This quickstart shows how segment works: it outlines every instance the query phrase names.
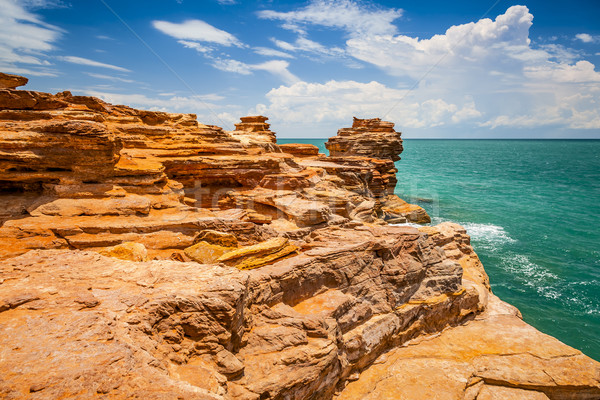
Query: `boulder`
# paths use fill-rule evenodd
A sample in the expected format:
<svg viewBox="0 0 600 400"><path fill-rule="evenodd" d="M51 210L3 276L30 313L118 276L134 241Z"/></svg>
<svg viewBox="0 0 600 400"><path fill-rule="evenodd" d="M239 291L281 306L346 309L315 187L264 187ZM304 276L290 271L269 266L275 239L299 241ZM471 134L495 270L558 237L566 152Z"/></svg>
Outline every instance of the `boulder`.
<svg viewBox="0 0 600 400"><path fill-rule="evenodd" d="M295 254L298 248L290 243L288 238L278 237L250 246L246 246L226 253L219 257L217 261L244 270L257 268L275 261L283 257L288 256L293 253Z"/></svg>
<svg viewBox="0 0 600 400"><path fill-rule="evenodd" d="M210 244L217 245L224 247L234 248L238 246L238 241L235 235L229 233L212 230L204 230L199 233L196 240L206 242Z"/></svg>
<svg viewBox="0 0 600 400"><path fill-rule="evenodd" d="M388 195L382 205L383 219L390 223L401 223L410 222L420 224L430 223L431 219L425 210L420 206L408 203L395 195Z"/></svg>
<svg viewBox="0 0 600 400"><path fill-rule="evenodd" d="M222 255L231 251L237 247L229 246L222 246L218 244L210 243L206 241L201 241L189 247L184 250L186 256L195 261L202 264L208 264L215 263Z"/></svg>
<svg viewBox="0 0 600 400"><path fill-rule="evenodd" d="M100 254L107 256L129 261L142 262L147 261L148 252L146 248L143 244L131 242L127 242L114 246L100 252Z"/></svg>

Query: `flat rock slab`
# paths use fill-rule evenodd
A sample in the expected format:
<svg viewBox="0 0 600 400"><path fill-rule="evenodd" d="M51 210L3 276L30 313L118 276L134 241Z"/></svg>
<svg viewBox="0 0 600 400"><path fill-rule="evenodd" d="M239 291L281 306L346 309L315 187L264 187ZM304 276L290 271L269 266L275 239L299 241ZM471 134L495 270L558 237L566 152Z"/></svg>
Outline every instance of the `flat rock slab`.
<svg viewBox="0 0 600 400"><path fill-rule="evenodd" d="M476 399L530 400L555 399L600 399L600 365L589 357L528 325L514 314L504 314L503 303L493 296L490 306L491 311L464 325L446 330L438 336L418 340L404 347L398 348L382 356L354 382L349 383L336 400L402 399L406 400L437 399L441 400Z"/></svg>

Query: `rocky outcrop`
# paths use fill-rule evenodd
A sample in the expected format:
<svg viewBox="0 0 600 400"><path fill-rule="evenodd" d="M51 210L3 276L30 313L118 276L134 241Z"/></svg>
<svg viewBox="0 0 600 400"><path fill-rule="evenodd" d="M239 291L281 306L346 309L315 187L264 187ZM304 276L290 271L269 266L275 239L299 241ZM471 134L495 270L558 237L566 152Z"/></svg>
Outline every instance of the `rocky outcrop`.
<svg viewBox="0 0 600 400"><path fill-rule="evenodd" d="M382 120L378 118L368 119L362 119L354 118L353 124L351 128L343 128L338 131L337 136L333 137L325 144L330 153L331 157L361 156L370 158L389 159L396 161L400 160L399 154L403 151L401 133L394 131L394 123Z"/></svg>
<svg viewBox="0 0 600 400"><path fill-rule="evenodd" d="M19 87L27 84L28 80L26 77L18 76L19 75L8 74L0 72L0 89L15 89Z"/></svg>
<svg viewBox="0 0 600 400"><path fill-rule="evenodd" d="M250 271L223 266L172 261L132 262L102 256L96 253L64 250L36 251L0 262L0 330L0 348L5 356L0 361L0 391L4 398L60 398L76 392L81 399L95 396L206 399L264 399L395 398L420 399L442 394L448 398L511 398L592 399L600 395L600 364L573 349L537 331L521 321L516 310L492 296L484 282L465 279L479 276L478 262L463 228L446 222L430 235L410 227L331 227L314 231L300 247L300 253Z"/></svg>
<svg viewBox="0 0 600 400"><path fill-rule="evenodd" d="M279 146L271 139L265 117L247 117L234 133L198 123L193 115L143 111L65 92L54 95L5 87L0 94L0 176L0 397L10 399L102 398L187 399L238 399L433 398L447 392L447 398L591 399L600 397L600 365L569 347L536 331L520 320L518 311L492 295L488 278L462 227L449 223L417 229L384 222L428 221L425 212L393 195L395 179L393 164L402 147L392 124L377 120L356 120L352 133L343 131L345 153L327 157L304 145ZM382 142L369 156L367 136Z"/></svg>
<svg viewBox="0 0 600 400"><path fill-rule="evenodd" d="M270 124L265 122L269 119L264 116L249 116L241 118L241 123L235 124L235 131L231 132L232 135L246 145L262 147L264 150L272 152L280 152L276 145L275 147L276 139L275 133L269 130Z"/></svg>
<svg viewBox="0 0 600 400"><path fill-rule="evenodd" d="M387 218L396 222L425 220L420 213L382 210L382 200L392 193L396 175L389 174L385 159L361 157L330 158L320 154L314 145L287 145L280 149L264 116L244 117L234 132L198 123L194 115L145 111L109 104L93 97L75 96L68 92L52 94L3 88L0 94L0 197L0 257L13 256L35 248L68 248L101 250L125 242L138 242L146 247L150 258L186 257L183 250L197 243L195 236L199 230L218 229L237 234L245 245L251 245L278 234L305 235L321 224L338 224L350 220L381 223ZM24 79L10 77L9 82L23 83Z"/></svg>
<svg viewBox="0 0 600 400"><path fill-rule="evenodd" d="M407 204L393 193L397 183L396 175L397 171L394 162L400 160L400 154L403 150L401 137L401 133L394 131L394 124L377 118L371 119L354 119L352 128L345 128L338 130L337 136L330 138L325 144L331 155L326 160L337 165L329 170L343 180L344 187L350 190L363 193L375 200L375 210L377 216L391 223L402 223L406 222L427 223L431 221L425 210L416 205ZM354 169L361 169L360 181L355 180L356 174L351 172Z"/></svg>

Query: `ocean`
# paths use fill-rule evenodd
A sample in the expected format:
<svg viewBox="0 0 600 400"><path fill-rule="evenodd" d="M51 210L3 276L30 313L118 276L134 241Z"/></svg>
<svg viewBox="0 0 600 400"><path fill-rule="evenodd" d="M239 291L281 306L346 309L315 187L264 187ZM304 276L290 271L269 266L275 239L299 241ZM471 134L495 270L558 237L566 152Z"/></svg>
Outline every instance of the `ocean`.
<svg viewBox="0 0 600 400"><path fill-rule="evenodd" d="M525 321L542 331L580 350L596 360L600 360L600 140L429 140L405 139L402 160L397 162L398 180L396 192L402 199L423 206L432 218L434 224L445 221L458 222L467 229L475 249L489 275L493 292L501 298L519 308ZM279 143L303 142L317 145L325 154L324 139L278 139Z"/></svg>

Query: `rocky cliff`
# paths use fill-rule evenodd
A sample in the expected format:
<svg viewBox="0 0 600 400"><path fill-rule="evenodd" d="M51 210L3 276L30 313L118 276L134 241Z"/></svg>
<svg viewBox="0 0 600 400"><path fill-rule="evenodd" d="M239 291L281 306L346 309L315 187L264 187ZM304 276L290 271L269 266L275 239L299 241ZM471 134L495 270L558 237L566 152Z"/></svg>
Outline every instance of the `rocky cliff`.
<svg viewBox="0 0 600 400"><path fill-rule="evenodd" d="M330 158L318 153L317 147L303 144L278 145L263 116L244 117L233 132L198 123L193 115L143 111L65 92L56 95L15 89L28 80L0 73L0 397L10 399L105 398L184 399L333 399L397 398L410 399L600 399L600 364L524 323L517 310L492 295L487 276L462 227L449 223L424 227L391 226L387 222L429 222L426 212L394 196L395 164L403 145L391 122L359 119L328 142Z"/></svg>

